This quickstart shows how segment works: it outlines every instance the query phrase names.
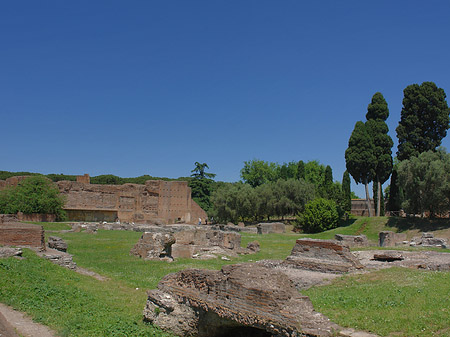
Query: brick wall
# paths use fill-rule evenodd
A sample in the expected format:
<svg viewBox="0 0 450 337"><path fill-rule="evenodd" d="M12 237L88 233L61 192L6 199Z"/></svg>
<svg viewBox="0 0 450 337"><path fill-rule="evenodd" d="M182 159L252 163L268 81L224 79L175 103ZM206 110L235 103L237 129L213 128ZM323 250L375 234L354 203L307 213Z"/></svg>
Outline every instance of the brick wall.
<svg viewBox="0 0 450 337"><path fill-rule="evenodd" d="M44 230L42 226L36 225L17 223L9 223L5 224L0 224L0 245L17 246L26 246L37 247L45 249Z"/></svg>

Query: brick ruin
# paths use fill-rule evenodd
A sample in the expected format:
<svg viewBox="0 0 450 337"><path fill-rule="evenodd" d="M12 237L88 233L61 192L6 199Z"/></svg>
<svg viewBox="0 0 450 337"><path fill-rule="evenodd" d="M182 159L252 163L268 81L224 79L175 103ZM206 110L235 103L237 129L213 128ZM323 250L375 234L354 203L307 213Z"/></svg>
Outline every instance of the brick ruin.
<svg viewBox="0 0 450 337"><path fill-rule="evenodd" d="M205 219L207 214L191 197L191 190L186 181L171 181L149 180L144 184L107 185L95 184L90 184L89 175L77 176L77 181L60 181L55 184L66 199L65 208L69 221L105 221L112 222L116 221L127 222L165 224L180 222L187 223L197 223L199 218ZM0 190L10 186L14 186L27 177L22 176L18 177L12 177L5 180L0 180Z"/></svg>

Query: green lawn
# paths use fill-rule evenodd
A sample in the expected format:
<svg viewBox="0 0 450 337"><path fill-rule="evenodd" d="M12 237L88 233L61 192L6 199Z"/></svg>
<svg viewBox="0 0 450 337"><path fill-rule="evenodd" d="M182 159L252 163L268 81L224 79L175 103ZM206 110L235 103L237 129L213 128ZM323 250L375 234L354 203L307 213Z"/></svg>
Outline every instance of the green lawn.
<svg viewBox="0 0 450 337"><path fill-rule="evenodd" d="M418 224L405 225L388 218L359 218L349 220L344 226L327 232L312 235L296 234L276 234L260 235L243 233L242 246L253 240L260 241L261 250L258 254L240 256L227 261L216 259L206 261L182 259L172 262L148 261L129 255L129 251L137 241L142 233L127 231L107 231L99 230L97 234L77 233L48 233L64 238L68 244L68 249L79 266L90 269L110 279L103 282L57 266L37 257L30 251L25 250L23 259L8 258L0 260L0 301L28 313L36 320L52 327L62 336L162 336L167 335L155 328L142 322L142 312L146 299L145 290L155 288L164 275L187 268L201 268L218 269L225 264L253 261L264 259L283 259L288 256L298 237L310 237L331 239L336 233L347 234L365 234L375 244L379 230L409 231L417 230ZM402 269L391 269L359 275L343 276L328 286L313 288L307 291L318 311L323 312L340 325L371 331L384 336L450 336L448 328L450 320L450 282L449 273L432 272ZM67 229L67 224L44 224L46 229L54 231ZM439 230L447 230L446 224L439 224Z"/></svg>

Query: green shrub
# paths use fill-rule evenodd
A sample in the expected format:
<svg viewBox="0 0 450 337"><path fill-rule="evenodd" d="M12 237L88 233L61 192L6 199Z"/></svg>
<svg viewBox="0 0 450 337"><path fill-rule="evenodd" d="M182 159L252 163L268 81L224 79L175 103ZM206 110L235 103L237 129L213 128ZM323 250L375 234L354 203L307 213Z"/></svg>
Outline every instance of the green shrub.
<svg viewBox="0 0 450 337"><path fill-rule="evenodd" d="M328 200L323 198L318 198L308 203L305 207L304 212L297 217L297 227L301 227L304 232L313 233L321 232L327 230L332 229L337 227L339 220L339 216L336 203L332 200Z"/></svg>
<svg viewBox="0 0 450 337"><path fill-rule="evenodd" d="M47 214L56 214L58 219L61 220L65 218L65 213L62 209L64 205L64 199L60 194L58 188L48 179L42 176L32 176L23 180L16 186L8 188L0 192L0 213L9 214L15 214L18 212L22 212L26 214L36 213Z"/></svg>

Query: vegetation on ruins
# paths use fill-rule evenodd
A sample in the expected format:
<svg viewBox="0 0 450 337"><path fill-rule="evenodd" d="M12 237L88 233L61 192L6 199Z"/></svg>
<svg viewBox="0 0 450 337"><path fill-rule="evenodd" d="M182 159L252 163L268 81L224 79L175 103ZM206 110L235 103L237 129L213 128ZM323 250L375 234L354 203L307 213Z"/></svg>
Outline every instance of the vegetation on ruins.
<svg viewBox="0 0 450 337"><path fill-rule="evenodd" d="M296 225L302 228L305 232L309 233L313 233L322 232L331 229L336 228L338 225L340 217L338 213L336 204L333 200L329 200L322 198L318 198L308 203L305 207L305 209L298 217L297 223Z"/></svg>
<svg viewBox="0 0 450 337"><path fill-rule="evenodd" d="M442 88L438 88L436 84L432 82L424 82L421 85L417 84L413 84L406 87L404 91L403 105L401 113L401 119L396 130L399 141L397 157L400 161L416 156L423 152L436 150L441 144L442 139L446 136L450 121L449 114L449 108L446 101L446 94Z"/></svg>
<svg viewBox="0 0 450 337"><path fill-rule="evenodd" d="M0 213L7 214L15 214L19 212L22 212L26 214L38 213L45 214L56 214L59 220L64 219L66 213L63 211L64 199L60 194L58 188L52 184L50 180L42 176L31 176L19 182L17 186L10 187L0 192Z"/></svg>
<svg viewBox="0 0 450 337"><path fill-rule="evenodd" d="M209 168L207 164L203 163L195 162L195 168L190 172L192 172L191 176L192 178L189 183L189 187L191 188L191 194L193 199L201 208L207 212L209 212L211 208L211 203L210 198L214 183L213 179L216 175L216 174L205 172Z"/></svg>

